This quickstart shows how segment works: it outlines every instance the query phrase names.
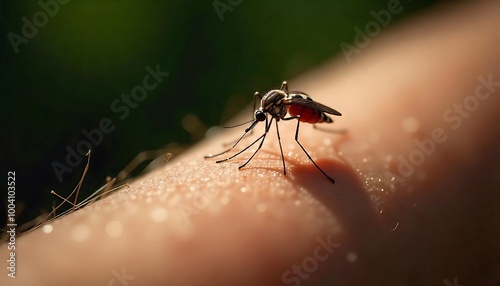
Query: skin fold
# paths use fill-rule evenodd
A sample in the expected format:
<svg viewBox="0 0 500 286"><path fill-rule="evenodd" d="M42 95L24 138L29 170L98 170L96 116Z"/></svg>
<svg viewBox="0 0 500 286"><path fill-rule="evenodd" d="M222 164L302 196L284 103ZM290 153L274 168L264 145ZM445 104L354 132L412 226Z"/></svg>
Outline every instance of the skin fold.
<svg viewBox="0 0 500 286"><path fill-rule="evenodd" d="M237 169L252 153L248 152L220 165L202 156L224 150L222 142L230 142L241 135L245 127L226 130L200 143L159 169L136 180L112 195L51 224L51 231L39 229L17 239L17 279L0 276L0 285L449 285L492 285L499 281L498 243L499 195L499 151L500 63L500 4L494 0L452 5L441 5L396 25L372 39L369 45L353 55L349 64L343 55L297 79L287 79L290 89L304 91L316 101L342 112L333 125L320 125L335 130L347 129L345 135L322 132L305 123L300 126L299 140L320 167L337 181L333 186L312 164L294 140L296 121L279 122L287 172L284 176L275 127L271 130L261 150L244 169ZM240 150L262 133L264 124L260 122L251 138L245 139L235 150ZM245 112L233 122L248 121L249 112ZM8 250L2 244L0 258L8 257Z"/></svg>

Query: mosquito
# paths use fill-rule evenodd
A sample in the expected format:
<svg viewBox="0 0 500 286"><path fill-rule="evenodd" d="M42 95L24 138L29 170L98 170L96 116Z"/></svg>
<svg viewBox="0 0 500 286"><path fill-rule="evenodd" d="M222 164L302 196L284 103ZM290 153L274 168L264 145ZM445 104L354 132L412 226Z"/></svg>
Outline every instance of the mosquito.
<svg viewBox="0 0 500 286"><path fill-rule="evenodd" d="M254 95L254 115L252 120L247 122L226 128L237 127L247 123L251 123L245 130L242 136L228 149L222 152L205 156L205 158L213 158L227 153L236 147L241 140L260 122L265 121L265 130L263 134L243 149L227 158L216 161L216 163L224 162L232 159L238 156L260 141L257 149L244 163L239 166L240 169L246 166L260 150L264 142L273 122L275 123L282 161L284 176L286 173L285 162L280 137L278 122L281 120L287 121L292 120L297 120L295 135L295 140L310 160L321 173L333 183L335 183L334 179L328 175L319 167L299 141L299 128L301 122L310 124L323 123L333 123L333 120L326 114L341 116L342 114L334 109L312 100L310 96L303 92L297 91L289 91L287 82L285 80L279 89L270 90L263 96L256 91ZM260 101L260 107L256 110L256 104L258 98Z"/></svg>

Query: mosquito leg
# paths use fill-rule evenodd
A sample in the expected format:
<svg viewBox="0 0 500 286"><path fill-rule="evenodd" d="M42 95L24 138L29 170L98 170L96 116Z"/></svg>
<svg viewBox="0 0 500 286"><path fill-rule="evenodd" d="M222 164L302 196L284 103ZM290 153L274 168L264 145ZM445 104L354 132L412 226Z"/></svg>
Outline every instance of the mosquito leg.
<svg viewBox="0 0 500 286"><path fill-rule="evenodd" d="M234 140L230 142L223 142L222 145L224 147L232 146L239 140L237 139ZM211 155L212 157L214 156L218 156L216 155ZM207 156L204 157L207 158Z"/></svg>
<svg viewBox="0 0 500 286"><path fill-rule="evenodd" d="M226 153L227 153L233 149L233 147L232 147L230 148L229 148L221 152L216 154L211 154L203 156L205 157L203 158L208 159L212 158L217 157Z"/></svg>
<svg viewBox="0 0 500 286"><path fill-rule="evenodd" d="M245 132L241 137L237 139L232 141L233 142L228 142L222 143L222 146L225 147L231 146L230 148L225 151L218 154L214 155L205 156L205 158L211 158L216 156L221 155L229 151L235 147L246 135L250 135L249 136L253 134L253 130L252 128L249 132Z"/></svg>
<svg viewBox="0 0 500 286"><path fill-rule="evenodd" d="M212 154L204 156L205 159L213 158L224 154L232 150L241 140L247 133L244 133L231 147L221 152L216 154Z"/></svg>
<svg viewBox="0 0 500 286"><path fill-rule="evenodd" d="M254 94L253 110L254 112L256 108L257 99L260 99L258 100L262 99L262 97L258 91L257 90Z"/></svg>
<svg viewBox="0 0 500 286"><path fill-rule="evenodd" d="M262 136L261 135L262 139L257 149L243 164L238 167L240 169L247 165L253 158L261 148L266 137L267 133L264 133ZM248 149L249 145L248 147L244 149ZM255 140L254 144L256 142ZM241 153L240 151L239 153ZM253 146L253 143L252 144Z"/></svg>
<svg viewBox="0 0 500 286"><path fill-rule="evenodd" d="M280 90L281 90L288 94L289 93L288 86L287 82L285 81L284 80L280 88Z"/></svg>
<svg viewBox="0 0 500 286"><path fill-rule="evenodd" d="M282 159L283 169L284 175L286 175L286 170L284 156L282 148L280 135L278 126L278 122L276 119L275 124L276 122L276 126L278 141L279 145Z"/></svg>
<svg viewBox="0 0 500 286"><path fill-rule="evenodd" d="M258 122L259 121L253 121L253 123L246 129L245 130L244 134L233 144L231 148L229 148L226 150L216 154L203 156L207 159L209 158L213 158L224 154L228 152L237 146L238 143L253 129Z"/></svg>
<svg viewBox="0 0 500 286"><path fill-rule="evenodd" d="M205 158L212 158L223 154L228 152L233 148L237 145L236 144L243 138L238 138L240 139L234 140L231 142L227 142L222 144L223 147L227 147L233 145L233 147L226 150L218 154L205 156ZM262 97L258 91L257 90L254 94L253 106L252 113L252 117L254 116L253 113L255 112L258 100L260 100ZM238 125L227 127L222 127L225 128L230 128L240 126L239 123ZM253 134L253 127L248 134L249 136Z"/></svg>
<svg viewBox="0 0 500 286"><path fill-rule="evenodd" d="M251 143L251 144L246 147L238 152L227 158L216 161L216 163L219 163L227 161L232 159L236 157L242 153L247 150L256 143L260 140L264 138L265 140L265 135L268 133L265 133L262 135ZM220 154L223 154L232 149L232 148L228 150ZM215 155L218 156L219 154Z"/></svg>
<svg viewBox="0 0 500 286"><path fill-rule="evenodd" d="M326 174L316 163L302 145L299 141L298 138L300 122L300 116L292 116L294 117L284 118L282 119L284 120L288 120L297 119L297 124L295 136L295 140L304 152L309 159L316 167L319 171L333 183L335 183L335 180Z"/></svg>
<svg viewBox="0 0 500 286"><path fill-rule="evenodd" d="M240 168L248 163L253 156L255 155L262 145L268 132L271 121L272 123L272 118L271 120L268 124L266 121L266 126L265 133L263 134L255 140L249 145L240 151L225 159L219 160L215 162L218 163L219 163L227 161L234 158L250 148L252 146L260 140L262 140L260 144L259 143L259 147L257 150L248 161L241 166L238 168Z"/></svg>
<svg viewBox="0 0 500 286"><path fill-rule="evenodd" d="M239 166L239 170L240 169L247 165L253 158L258 152L261 148L265 140L266 136L267 135L273 120L273 118L272 117L268 124L267 121L267 117L266 120L266 127L265 132L262 136L261 135L262 139L257 149L243 164ZM256 142L258 141L256 139L251 145L244 149L247 149Z"/></svg>
<svg viewBox="0 0 500 286"><path fill-rule="evenodd" d="M254 116L253 114L256 110L256 108L258 100L262 99L262 97L257 90L254 94L254 99L253 103L252 116ZM250 134L251 136L253 133L253 129L251 129Z"/></svg>

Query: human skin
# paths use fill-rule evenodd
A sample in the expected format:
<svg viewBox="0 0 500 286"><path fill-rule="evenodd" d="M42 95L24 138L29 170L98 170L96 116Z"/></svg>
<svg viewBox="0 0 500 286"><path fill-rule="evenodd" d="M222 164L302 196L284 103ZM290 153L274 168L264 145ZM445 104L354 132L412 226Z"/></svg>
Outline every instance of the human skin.
<svg viewBox="0 0 500 286"><path fill-rule="evenodd" d="M439 7L418 16L374 39L348 62L342 57L298 79L289 80L290 90L304 90L315 100L339 110L344 116L335 118L333 129L347 129L347 134L334 134L315 130L308 124L301 124L299 139L320 167L337 181L333 185L317 170L294 141L296 121L280 122L280 131L288 174L284 174L274 126L260 152L244 169L237 168L251 153L220 164L202 156L223 150L221 143L236 139L244 128L226 131L202 142L159 169L134 181L113 195L52 223L53 230L48 234L40 229L18 238L16 242L17 268L16 279L1 275L0 285L382 285L454 285L491 285L499 281L498 242L500 152L496 145L500 138L498 125L500 100L500 4L494 1ZM481 78L492 77L494 84L483 88ZM420 150L415 140L428 144L426 152ZM120 271L129 276L129 280L118 280ZM8 250L2 246L0 257L8 257ZM457 104L469 103L469 111ZM402 165L401 160L409 160L410 167ZM249 118L245 112L239 119ZM262 126L252 136L256 138Z"/></svg>

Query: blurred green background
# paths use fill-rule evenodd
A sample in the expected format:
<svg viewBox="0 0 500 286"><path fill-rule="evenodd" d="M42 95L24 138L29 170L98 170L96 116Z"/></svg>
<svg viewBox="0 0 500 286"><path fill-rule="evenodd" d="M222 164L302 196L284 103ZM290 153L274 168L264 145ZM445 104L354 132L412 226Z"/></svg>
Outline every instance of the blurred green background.
<svg viewBox="0 0 500 286"><path fill-rule="evenodd" d="M183 117L198 118L205 127L220 125L252 101L254 91L277 87L282 80L290 79L341 53L340 42L352 44L356 34L355 27L361 28L374 19L370 12L386 9L389 1L360 0L356 1L251 1L247 0L195 1L156 1L152 0L118 1L109 0L99 1L65 0L17 1L0 1L1 33L0 49L1 147L2 174L6 183L7 171L16 171L17 206L24 206L17 223L29 221L61 200L50 194L51 189L66 197L79 181L87 159L58 178L53 169L54 161L66 165L67 148L77 149L79 143L87 139L81 131L96 129L103 118L108 118L116 129L103 135L102 142L93 146L90 168L83 184L80 199L85 197L104 184L106 176L114 177L138 152L163 148L174 141L187 147L203 137L203 128L191 133L182 124ZM161 71L170 73L157 87L149 91L135 108L129 108L129 115L113 110L112 103L142 84L149 65L153 70L158 64ZM392 16L390 26L437 1L407 1L401 1L402 12ZM29 38L22 35L26 20L33 24L35 29L24 28Z"/></svg>

